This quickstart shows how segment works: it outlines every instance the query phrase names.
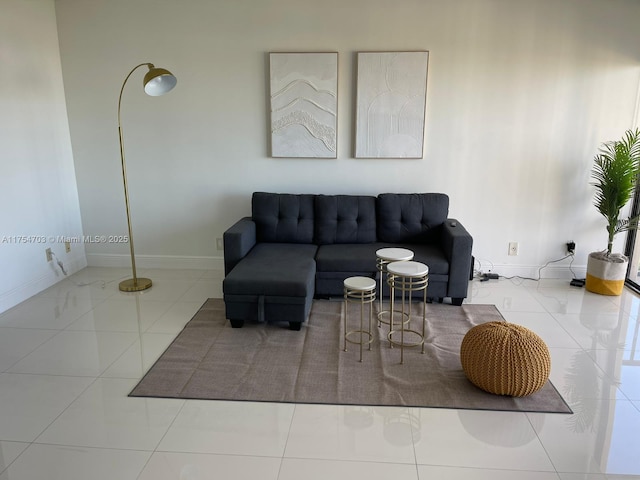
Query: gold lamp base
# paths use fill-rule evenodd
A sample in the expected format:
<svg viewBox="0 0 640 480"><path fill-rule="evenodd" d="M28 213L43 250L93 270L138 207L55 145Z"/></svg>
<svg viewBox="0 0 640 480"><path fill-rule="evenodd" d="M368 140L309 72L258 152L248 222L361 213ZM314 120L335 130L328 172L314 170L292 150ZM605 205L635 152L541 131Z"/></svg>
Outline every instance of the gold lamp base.
<svg viewBox="0 0 640 480"><path fill-rule="evenodd" d="M139 278L135 279L131 278L120 282L119 287L119 291L130 292L136 292L148 289L152 286L152 280L148 278Z"/></svg>

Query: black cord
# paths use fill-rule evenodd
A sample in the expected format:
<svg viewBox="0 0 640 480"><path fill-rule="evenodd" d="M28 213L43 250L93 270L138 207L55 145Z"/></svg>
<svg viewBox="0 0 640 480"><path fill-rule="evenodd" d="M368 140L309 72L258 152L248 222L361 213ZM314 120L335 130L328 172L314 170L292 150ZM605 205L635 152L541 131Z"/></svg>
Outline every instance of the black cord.
<svg viewBox="0 0 640 480"><path fill-rule="evenodd" d="M569 268L572 274L573 278L577 278L576 273L573 271L572 266L573 263L575 259L575 255L576 254L572 253L570 254L572 258L570 264L569 263Z"/></svg>
<svg viewBox="0 0 640 480"><path fill-rule="evenodd" d="M559 259L549 261L544 265L538 269L538 278L527 277L517 276L519 275L509 277L501 276L503 278L509 280L519 279L524 280L529 280L537 282L541 280L541 271L552 263L556 263L564 260L567 258L571 257L571 261L569 265L569 268L574 278L576 278L576 275L572 268L572 265L575 258L575 253L570 253Z"/></svg>
<svg viewBox="0 0 640 480"><path fill-rule="evenodd" d="M548 262L544 265L538 270L538 279L535 281L539 281L541 278L541 271L549 265L553 263L556 263L566 259L566 258L571 257L572 257L572 261L571 263L573 262L574 255L570 253L559 259L550 261ZM573 272L571 269L571 265L570 263L570 270Z"/></svg>
<svg viewBox="0 0 640 480"><path fill-rule="evenodd" d="M489 279L482 272L482 263L479 259L474 257L474 279L477 278L481 279L481 281L485 281ZM488 260L487 261L491 265L489 270L490 272L493 270L494 266L492 262ZM476 263L478 264L478 268L476 270L475 266L475 262Z"/></svg>

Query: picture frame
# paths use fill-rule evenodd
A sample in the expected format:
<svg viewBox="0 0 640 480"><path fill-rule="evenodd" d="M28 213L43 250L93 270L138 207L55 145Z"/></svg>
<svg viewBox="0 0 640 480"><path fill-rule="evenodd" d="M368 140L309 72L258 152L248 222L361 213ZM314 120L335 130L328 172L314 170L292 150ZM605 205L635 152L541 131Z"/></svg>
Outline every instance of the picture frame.
<svg viewBox="0 0 640 480"><path fill-rule="evenodd" d="M269 57L271 149L271 156L278 158L337 158L338 57L338 52L270 52Z"/></svg>
<svg viewBox="0 0 640 480"><path fill-rule="evenodd" d="M359 158L423 158L427 84L429 51L409 51L407 52L357 52L357 81L355 149L354 157Z"/></svg>

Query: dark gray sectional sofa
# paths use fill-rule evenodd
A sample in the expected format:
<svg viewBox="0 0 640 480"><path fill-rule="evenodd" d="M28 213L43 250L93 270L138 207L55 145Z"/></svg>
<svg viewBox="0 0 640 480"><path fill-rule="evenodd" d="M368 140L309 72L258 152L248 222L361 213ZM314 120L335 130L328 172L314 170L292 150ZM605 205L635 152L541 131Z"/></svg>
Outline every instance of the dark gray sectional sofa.
<svg viewBox="0 0 640 480"><path fill-rule="evenodd" d="M350 276L365 276L376 278L376 250L386 247L403 247L414 251L414 259L429 266L428 298L441 301L447 296L454 305L460 305L466 297L472 263L472 237L458 221L448 218L449 197L440 193L401 194L387 193L376 196L289 194L257 192L252 195L252 216L241 219L224 233L224 252L225 274L223 288L226 316L234 327L241 327L245 321L288 321L291 329L298 331L308 316L313 298L342 297L344 279Z"/></svg>

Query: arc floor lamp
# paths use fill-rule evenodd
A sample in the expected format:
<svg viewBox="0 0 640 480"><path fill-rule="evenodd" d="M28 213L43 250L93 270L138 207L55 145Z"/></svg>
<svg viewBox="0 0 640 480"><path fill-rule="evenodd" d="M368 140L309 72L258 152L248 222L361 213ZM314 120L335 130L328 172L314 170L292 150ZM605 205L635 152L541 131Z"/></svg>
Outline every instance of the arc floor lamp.
<svg viewBox="0 0 640 480"><path fill-rule="evenodd" d="M127 292L135 292L145 290L152 286L152 280L148 278L137 278L134 249L129 197L122 129L121 124L121 108L122 96L126 83L135 70L143 66L147 66L149 70L144 77L143 82L144 92L151 96L158 96L166 94L174 88L177 82L177 78L167 70L162 68L158 68L150 63L142 63L133 68L126 77L121 88L118 103L118 124L121 160L127 220L128 225L129 241L133 278L122 281L119 285L119 290Z"/></svg>

